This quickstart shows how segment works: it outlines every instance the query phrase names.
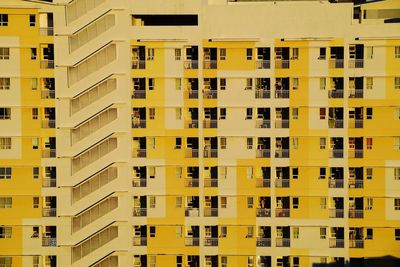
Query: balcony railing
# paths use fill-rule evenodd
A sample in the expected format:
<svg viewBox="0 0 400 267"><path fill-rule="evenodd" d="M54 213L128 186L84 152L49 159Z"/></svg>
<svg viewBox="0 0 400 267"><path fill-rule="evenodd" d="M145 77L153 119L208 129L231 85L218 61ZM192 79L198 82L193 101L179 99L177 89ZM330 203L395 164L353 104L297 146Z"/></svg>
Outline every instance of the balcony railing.
<svg viewBox="0 0 400 267"><path fill-rule="evenodd" d="M256 89L255 92L255 98L258 99L269 99L270 97L270 90L260 89Z"/></svg>
<svg viewBox="0 0 400 267"><path fill-rule="evenodd" d="M198 128L198 120L187 120L185 123L185 128L194 129L194 128Z"/></svg>
<svg viewBox="0 0 400 267"><path fill-rule="evenodd" d="M342 89L332 89L328 91L328 97L331 98L343 98L344 96L344 90Z"/></svg>
<svg viewBox="0 0 400 267"><path fill-rule="evenodd" d="M205 148L203 152L204 159L205 158L217 158L218 156L218 149Z"/></svg>
<svg viewBox="0 0 400 267"><path fill-rule="evenodd" d="M204 240L204 246L218 246L218 238L214 237L205 237Z"/></svg>
<svg viewBox="0 0 400 267"><path fill-rule="evenodd" d="M133 237L133 246L146 246L147 244L147 237Z"/></svg>
<svg viewBox="0 0 400 267"><path fill-rule="evenodd" d="M275 98L278 99L288 99L289 97L290 91L288 90L275 90Z"/></svg>
<svg viewBox="0 0 400 267"><path fill-rule="evenodd" d="M363 68L364 66L364 59L350 59L349 62L349 68Z"/></svg>
<svg viewBox="0 0 400 267"><path fill-rule="evenodd" d="M263 208L257 208L256 211L256 217L271 217L271 209Z"/></svg>
<svg viewBox="0 0 400 267"><path fill-rule="evenodd" d="M269 179L258 178L257 180L256 178L256 187L261 188L270 188L271 182L271 180Z"/></svg>
<svg viewBox="0 0 400 267"><path fill-rule="evenodd" d="M329 155L330 158L343 158L343 149L331 149Z"/></svg>
<svg viewBox="0 0 400 267"><path fill-rule="evenodd" d="M275 187L278 188L289 188L290 186L290 179L275 179Z"/></svg>
<svg viewBox="0 0 400 267"><path fill-rule="evenodd" d="M132 213L133 215L131 216L138 217L143 217L147 216L147 208L133 208L133 213Z"/></svg>
<svg viewBox="0 0 400 267"><path fill-rule="evenodd" d="M275 68L278 69L286 69L290 67L290 62L289 60L279 59L275 59Z"/></svg>
<svg viewBox="0 0 400 267"><path fill-rule="evenodd" d="M199 179L197 178L198 179L191 178L187 178L185 179L184 180L184 186L187 187L199 187Z"/></svg>
<svg viewBox="0 0 400 267"><path fill-rule="evenodd" d="M44 99L55 99L55 90L47 90L45 89L41 91L41 98Z"/></svg>
<svg viewBox="0 0 400 267"><path fill-rule="evenodd" d="M203 60L203 69L216 69L217 67L217 60Z"/></svg>
<svg viewBox="0 0 400 267"><path fill-rule="evenodd" d="M145 69L146 65L146 61L144 60L132 60L131 65L132 63L132 69Z"/></svg>
<svg viewBox="0 0 400 267"><path fill-rule="evenodd" d="M351 158L363 158L363 149L349 149L348 152L348 157Z"/></svg>
<svg viewBox="0 0 400 267"><path fill-rule="evenodd" d="M199 208L186 207L185 210L185 216L188 217L199 217Z"/></svg>
<svg viewBox="0 0 400 267"><path fill-rule="evenodd" d="M132 93L132 98L135 99L145 99L146 97L146 90L133 90Z"/></svg>
<svg viewBox="0 0 400 267"><path fill-rule="evenodd" d="M42 128L55 128L56 121L53 119L45 119L47 120L42 120Z"/></svg>
<svg viewBox="0 0 400 267"><path fill-rule="evenodd" d="M290 150L288 149L276 149L275 152L275 158L289 158Z"/></svg>
<svg viewBox="0 0 400 267"><path fill-rule="evenodd" d="M342 209L331 208L330 210L329 208L329 218L344 218L344 210Z"/></svg>
<svg viewBox="0 0 400 267"><path fill-rule="evenodd" d="M359 179L349 179L349 188L363 188L363 180Z"/></svg>
<svg viewBox="0 0 400 267"><path fill-rule="evenodd" d="M344 183L343 179L330 179L329 178L328 183L329 188L343 188Z"/></svg>
<svg viewBox="0 0 400 267"><path fill-rule="evenodd" d="M328 122L329 128L343 128L343 119L329 119Z"/></svg>
<svg viewBox="0 0 400 267"><path fill-rule="evenodd" d="M270 158L270 149L257 149L256 152L256 158Z"/></svg>
<svg viewBox="0 0 400 267"><path fill-rule="evenodd" d="M204 179L204 187L218 187L218 179L212 178L210 179Z"/></svg>
<svg viewBox="0 0 400 267"><path fill-rule="evenodd" d="M55 208L44 207L42 210L42 216L45 217L56 217L57 211L57 209Z"/></svg>
<svg viewBox="0 0 400 267"><path fill-rule="evenodd" d="M257 119L256 122L256 128L270 128L271 126L271 124L270 120L264 119Z"/></svg>
<svg viewBox="0 0 400 267"><path fill-rule="evenodd" d="M217 99L217 90L204 90L203 93L203 99Z"/></svg>
<svg viewBox="0 0 400 267"><path fill-rule="evenodd" d="M185 246L199 246L199 237L185 237Z"/></svg>
<svg viewBox="0 0 400 267"><path fill-rule="evenodd" d="M349 119L348 125L349 123L349 128L363 128L363 119Z"/></svg>
<svg viewBox="0 0 400 267"><path fill-rule="evenodd" d="M275 213L275 217L290 217L290 209L286 208L276 208L275 211L276 211Z"/></svg>
<svg viewBox="0 0 400 267"><path fill-rule="evenodd" d="M186 90L185 93L185 98L188 99L198 99L198 92L200 91L196 90Z"/></svg>
<svg viewBox="0 0 400 267"><path fill-rule="evenodd" d="M290 238L283 238L277 237L276 240L276 247L290 247Z"/></svg>
<svg viewBox="0 0 400 267"><path fill-rule="evenodd" d="M330 238L329 241L329 247L332 248L344 248L344 239L342 239Z"/></svg>
<svg viewBox="0 0 400 267"><path fill-rule="evenodd" d="M199 150L197 149L187 148L185 152L185 157L188 158L198 158L199 156Z"/></svg>
<svg viewBox="0 0 400 267"><path fill-rule="evenodd" d="M56 179L54 178L43 178L42 181L42 187L56 187Z"/></svg>
<svg viewBox="0 0 400 267"><path fill-rule="evenodd" d="M364 93L363 95L364 90L362 89L349 89L349 98L363 98L363 97Z"/></svg>
<svg viewBox="0 0 400 267"><path fill-rule="evenodd" d="M132 180L132 186L135 187L145 187L147 186L147 182L146 178L136 178Z"/></svg>
<svg viewBox="0 0 400 267"><path fill-rule="evenodd" d="M52 27L40 27L39 30L39 34L42 36L54 36L54 28Z"/></svg>
<svg viewBox="0 0 400 267"><path fill-rule="evenodd" d="M145 158L147 153L146 154L146 149L133 149L133 157L136 158Z"/></svg>
<svg viewBox="0 0 400 267"><path fill-rule="evenodd" d="M275 122L275 128L289 128L289 119L276 119Z"/></svg>
<svg viewBox="0 0 400 267"><path fill-rule="evenodd" d="M184 69L198 69L198 60L185 60L184 63Z"/></svg>
<svg viewBox="0 0 400 267"><path fill-rule="evenodd" d="M57 238L53 237L42 237L42 246L45 247L56 247L57 245Z"/></svg>
<svg viewBox="0 0 400 267"><path fill-rule="evenodd" d="M133 118L132 121L132 128L146 128L146 121L145 119L141 119Z"/></svg>
<svg viewBox="0 0 400 267"><path fill-rule="evenodd" d="M210 208L206 207L205 209L204 207L204 217L218 217L218 208Z"/></svg>
<svg viewBox="0 0 400 267"><path fill-rule="evenodd" d="M329 62L329 68L343 68L344 66L344 60L342 59L330 59Z"/></svg>
<svg viewBox="0 0 400 267"><path fill-rule="evenodd" d="M363 218L364 216L364 210L354 209L349 209L349 218Z"/></svg>
<svg viewBox="0 0 400 267"><path fill-rule="evenodd" d="M257 237L256 244L257 247L270 247L271 245L271 238Z"/></svg>
<svg viewBox="0 0 400 267"><path fill-rule="evenodd" d="M40 63L40 68L43 69L54 69L54 60L41 60Z"/></svg>
<svg viewBox="0 0 400 267"><path fill-rule="evenodd" d="M349 248L364 248L364 240L358 239L349 239Z"/></svg>
<svg viewBox="0 0 400 267"><path fill-rule="evenodd" d="M255 65L256 63L256 69L270 69L270 60L256 60Z"/></svg>
<svg viewBox="0 0 400 267"><path fill-rule="evenodd" d="M56 149L43 149L42 152L42 157L45 158L55 158L56 156Z"/></svg>
<svg viewBox="0 0 400 267"><path fill-rule="evenodd" d="M218 120L212 119L206 119L204 120L203 121L203 128L217 128L218 122Z"/></svg>

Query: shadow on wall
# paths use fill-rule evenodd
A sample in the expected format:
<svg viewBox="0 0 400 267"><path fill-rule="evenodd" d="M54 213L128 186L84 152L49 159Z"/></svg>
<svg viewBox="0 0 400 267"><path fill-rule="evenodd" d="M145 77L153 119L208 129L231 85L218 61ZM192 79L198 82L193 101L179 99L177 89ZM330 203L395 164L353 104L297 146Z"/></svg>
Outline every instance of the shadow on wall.
<svg viewBox="0 0 400 267"><path fill-rule="evenodd" d="M345 261L341 261L333 263L315 263L311 266L314 267L400 267L400 258L393 257L393 256L388 255L386 256L381 257L365 258L350 258L350 260Z"/></svg>

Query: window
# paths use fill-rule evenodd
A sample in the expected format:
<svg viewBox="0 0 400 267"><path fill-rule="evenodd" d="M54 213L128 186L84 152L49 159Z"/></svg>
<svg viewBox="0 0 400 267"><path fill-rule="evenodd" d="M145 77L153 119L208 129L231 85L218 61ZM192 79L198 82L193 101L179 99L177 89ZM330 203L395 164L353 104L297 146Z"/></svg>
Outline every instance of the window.
<svg viewBox="0 0 400 267"><path fill-rule="evenodd" d="M394 48L395 54L395 58L400 58L400 46L395 46L395 50Z"/></svg>
<svg viewBox="0 0 400 267"><path fill-rule="evenodd" d="M0 120L10 120L11 118L11 108L8 108L0 107Z"/></svg>
<svg viewBox="0 0 400 267"><path fill-rule="evenodd" d="M326 149L326 138L325 137L321 137L320 140L320 149Z"/></svg>
<svg viewBox="0 0 400 267"><path fill-rule="evenodd" d="M10 88L10 78L0 78L0 90L9 90Z"/></svg>
<svg viewBox="0 0 400 267"><path fill-rule="evenodd" d="M39 177L39 167L33 167L33 179L38 179Z"/></svg>
<svg viewBox="0 0 400 267"><path fill-rule="evenodd" d="M150 120L154 120L155 118L155 108L149 108L149 118Z"/></svg>
<svg viewBox="0 0 400 267"><path fill-rule="evenodd" d="M10 53L9 48L5 48L1 47L0 50L0 60L8 60L10 57Z"/></svg>
<svg viewBox="0 0 400 267"><path fill-rule="evenodd" d="M39 227L37 226L33 226L32 229L32 234L31 238L38 238L39 236Z"/></svg>
<svg viewBox="0 0 400 267"><path fill-rule="evenodd" d="M319 50L319 55L318 59L321 60L325 60L326 58L326 49L325 47L321 47Z"/></svg>
<svg viewBox="0 0 400 267"><path fill-rule="evenodd" d="M35 255L36 256L32 256L32 266L35 267L39 267L39 261L40 263L39 258L39 256Z"/></svg>
<svg viewBox="0 0 400 267"><path fill-rule="evenodd" d="M291 59L296 60L298 59L299 55L299 48L292 48L292 55Z"/></svg>
<svg viewBox="0 0 400 267"><path fill-rule="evenodd" d="M373 77L366 77L366 89L371 90L373 89Z"/></svg>
<svg viewBox="0 0 400 267"><path fill-rule="evenodd" d="M325 179L326 177L326 168L322 167L319 169L319 179Z"/></svg>
<svg viewBox="0 0 400 267"><path fill-rule="evenodd" d="M394 209L396 210L400 210L400 198L395 198L394 201Z"/></svg>
<svg viewBox="0 0 400 267"><path fill-rule="evenodd" d="M254 230L253 226L248 226L247 229L247 233L246 238L252 238L254 234Z"/></svg>
<svg viewBox="0 0 400 267"><path fill-rule="evenodd" d="M147 51L147 60L154 60L154 48L148 48Z"/></svg>
<svg viewBox="0 0 400 267"><path fill-rule="evenodd" d="M253 177L253 167L247 167L246 170L246 175L247 179L252 179Z"/></svg>
<svg viewBox="0 0 400 267"><path fill-rule="evenodd" d="M400 229L395 229L395 239L396 241L400 241Z"/></svg>
<svg viewBox="0 0 400 267"><path fill-rule="evenodd" d="M181 120L182 118L182 109L180 108L175 108L176 120Z"/></svg>
<svg viewBox="0 0 400 267"><path fill-rule="evenodd" d="M326 239L326 228L325 227L321 227L320 230L320 239Z"/></svg>
<svg viewBox="0 0 400 267"><path fill-rule="evenodd" d="M253 54L253 49L251 48L247 48L246 51L246 59L248 60L252 60Z"/></svg>
<svg viewBox="0 0 400 267"><path fill-rule="evenodd" d="M156 227L155 226L151 226L149 227L150 237L155 237L156 235Z"/></svg>
<svg viewBox="0 0 400 267"><path fill-rule="evenodd" d="M220 115L219 119L221 120L225 120L226 118L226 108L220 108Z"/></svg>
<svg viewBox="0 0 400 267"><path fill-rule="evenodd" d="M183 197L180 196L176 197L176 208L182 208L182 198Z"/></svg>
<svg viewBox="0 0 400 267"><path fill-rule="evenodd" d="M29 49L31 50L31 60L36 60L37 58L37 48L33 48Z"/></svg>
<svg viewBox="0 0 400 267"><path fill-rule="evenodd" d="M176 78L175 81L175 86L176 90L181 90L182 84L182 82L180 78Z"/></svg>
<svg viewBox="0 0 400 267"><path fill-rule="evenodd" d="M0 226L0 237L1 239L10 238L12 237L12 227L6 226Z"/></svg>
<svg viewBox="0 0 400 267"><path fill-rule="evenodd" d="M36 24L36 16L34 15L29 15L29 26L34 27Z"/></svg>
<svg viewBox="0 0 400 267"><path fill-rule="evenodd" d="M252 137L248 137L247 140L247 149L252 149L253 147L253 138Z"/></svg>
<svg viewBox="0 0 400 267"><path fill-rule="evenodd" d="M32 108L32 118L33 120L37 120L38 118L38 108Z"/></svg>
<svg viewBox="0 0 400 267"><path fill-rule="evenodd" d="M253 197L247 197L247 208L253 208L254 203L253 202Z"/></svg>
<svg viewBox="0 0 400 267"><path fill-rule="evenodd" d="M228 266L227 263L228 263L227 256L221 256L221 267L227 267Z"/></svg>
<svg viewBox="0 0 400 267"><path fill-rule="evenodd" d="M299 85L299 78L292 78L292 88L293 90L297 90Z"/></svg>
<svg viewBox="0 0 400 267"><path fill-rule="evenodd" d="M394 180L400 180L400 167L396 167L395 169L394 167ZM1 174L1 168L0 170L0 176ZM1 180L1 175L0 178Z"/></svg>
<svg viewBox="0 0 400 267"><path fill-rule="evenodd" d="M182 167L176 167L176 177L177 179L181 179L182 177Z"/></svg>
<svg viewBox="0 0 400 267"><path fill-rule="evenodd" d="M372 119L373 115L373 108L369 107L367 107L366 110L366 118L368 119Z"/></svg>
<svg viewBox="0 0 400 267"><path fill-rule="evenodd" d="M293 197L292 200L292 205L293 209L298 209L299 205L299 198L297 197Z"/></svg>
<svg viewBox="0 0 400 267"><path fill-rule="evenodd" d="M293 149L298 149L299 143L298 142L298 138L297 137L293 137L292 139Z"/></svg>
<svg viewBox="0 0 400 267"><path fill-rule="evenodd" d="M0 26L8 26L8 14L0 14Z"/></svg>
<svg viewBox="0 0 400 267"><path fill-rule="evenodd" d="M367 228L366 231L366 238L364 239L371 240L373 239L373 229L371 228Z"/></svg>
<svg viewBox="0 0 400 267"><path fill-rule="evenodd" d="M224 238L228 237L227 236L227 226L221 226L220 228L220 232L221 232L219 237Z"/></svg>
<svg viewBox="0 0 400 267"><path fill-rule="evenodd" d="M366 138L366 149L372 149L373 143L373 139L371 137L367 137L369 138Z"/></svg>
<svg viewBox="0 0 400 267"><path fill-rule="evenodd" d="M400 150L400 137L394 137L394 149L398 150L399 148Z"/></svg>
<svg viewBox="0 0 400 267"><path fill-rule="evenodd" d="M253 84L253 79L251 78L246 78L246 85L245 90L252 90Z"/></svg>
<svg viewBox="0 0 400 267"><path fill-rule="evenodd" d="M156 267L156 256L152 255L149 255L148 257L149 261L149 265L151 265L148 267Z"/></svg>
<svg viewBox="0 0 400 267"><path fill-rule="evenodd" d="M225 90L226 88L226 79L224 78L220 78L220 90Z"/></svg>
<svg viewBox="0 0 400 267"><path fill-rule="evenodd" d="M400 120L400 108L395 108L394 112L395 114L395 120Z"/></svg>
<svg viewBox="0 0 400 267"><path fill-rule="evenodd" d="M400 77L395 77L394 79L394 83L395 85L394 84L395 89L400 89Z"/></svg>
<svg viewBox="0 0 400 267"><path fill-rule="evenodd" d="M181 49L179 48L175 48L175 60L181 60Z"/></svg>
<svg viewBox="0 0 400 267"><path fill-rule="evenodd" d="M293 227L292 230L293 234L293 238L296 239L300 238L299 237L299 227Z"/></svg>
<svg viewBox="0 0 400 267"><path fill-rule="evenodd" d="M292 170L292 179L298 179L299 174L299 170L298 167L293 167Z"/></svg>
<svg viewBox="0 0 400 267"><path fill-rule="evenodd" d="M154 196L149 196L149 208L155 208L156 206L156 197Z"/></svg>
<svg viewBox="0 0 400 267"><path fill-rule="evenodd" d="M326 198L322 197L321 199L320 197L320 208L322 209L326 209Z"/></svg>
<svg viewBox="0 0 400 267"><path fill-rule="evenodd" d="M12 267L12 256L1 256L0 259L0 266L3 267Z"/></svg>
<svg viewBox="0 0 400 267"><path fill-rule="evenodd" d="M220 148L222 149L226 149L227 143L227 138L225 137L221 137L220 140Z"/></svg>
<svg viewBox="0 0 400 267"><path fill-rule="evenodd" d="M0 197L0 208L12 208L12 197Z"/></svg>
<svg viewBox="0 0 400 267"><path fill-rule="evenodd" d="M38 86L38 82L37 78L32 78L31 81L31 89L33 90L37 90Z"/></svg>
<svg viewBox="0 0 400 267"><path fill-rule="evenodd" d="M148 168L149 174L149 178L151 179L155 179L156 169L156 167L154 166L149 166Z"/></svg>
<svg viewBox="0 0 400 267"><path fill-rule="evenodd" d="M155 83L154 78L149 78L148 81L149 86L149 90L154 90L154 87Z"/></svg>
<svg viewBox="0 0 400 267"><path fill-rule="evenodd" d="M222 60L226 60L226 48L221 48L219 49L220 53L220 58L218 59Z"/></svg>
<svg viewBox="0 0 400 267"><path fill-rule="evenodd" d="M366 168L366 179L372 179L373 175L373 168Z"/></svg>
<svg viewBox="0 0 400 267"><path fill-rule="evenodd" d="M181 149L182 147L182 138L178 137L176 138L175 139L175 149Z"/></svg>
<svg viewBox="0 0 400 267"><path fill-rule="evenodd" d="M177 238L181 238L182 237L182 233L183 231L182 226L176 226L176 236Z"/></svg>
<svg viewBox="0 0 400 267"><path fill-rule="evenodd" d="M298 108L296 107L297 108L292 108L292 118L293 120L297 120L298 118Z"/></svg>
<svg viewBox="0 0 400 267"><path fill-rule="evenodd" d="M366 201L365 210L372 210L373 208L373 198L368 197L367 199L366 197Z"/></svg>
<svg viewBox="0 0 400 267"><path fill-rule="evenodd" d="M323 120L326 118L326 109L324 108L320 108L320 113L319 111L320 115L320 119Z"/></svg>
<svg viewBox="0 0 400 267"><path fill-rule="evenodd" d="M221 197L221 208L227 208L227 197Z"/></svg>
<svg viewBox="0 0 400 267"><path fill-rule="evenodd" d="M32 149L36 149L34 150L38 149L39 145L39 138L35 137L33 137L32 140Z"/></svg>
<svg viewBox="0 0 400 267"><path fill-rule="evenodd" d="M33 208L39 208L39 197L33 197Z"/></svg>
<svg viewBox="0 0 400 267"><path fill-rule="evenodd" d="M12 144L11 137L1 137L0 140L0 149L5 150L11 149Z"/></svg>
<svg viewBox="0 0 400 267"><path fill-rule="evenodd" d="M11 179L12 173L12 168L10 167L0 167L0 179Z"/></svg>
<svg viewBox="0 0 400 267"><path fill-rule="evenodd" d="M244 119L248 120L252 119L253 112L252 108L246 108L246 118Z"/></svg>
<svg viewBox="0 0 400 267"><path fill-rule="evenodd" d="M365 50L366 59L373 59L373 47L371 46L367 46L366 45Z"/></svg>
<svg viewBox="0 0 400 267"><path fill-rule="evenodd" d="M326 78L325 77L321 77L320 80L320 90L325 90L326 88Z"/></svg>

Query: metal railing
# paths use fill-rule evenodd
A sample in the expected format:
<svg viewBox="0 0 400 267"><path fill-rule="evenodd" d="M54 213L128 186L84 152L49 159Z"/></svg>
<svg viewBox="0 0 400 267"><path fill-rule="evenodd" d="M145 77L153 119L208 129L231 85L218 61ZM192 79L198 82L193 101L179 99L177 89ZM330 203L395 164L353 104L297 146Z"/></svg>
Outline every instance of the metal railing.
<svg viewBox="0 0 400 267"><path fill-rule="evenodd" d="M146 149L133 149L133 157L136 158L145 158L146 156Z"/></svg>
<svg viewBox="0 0 400 267"><path fill-rule="evenodd" d="M329 158L343 158L343 149L332 149L328 152L330 152L329 154Z"/></svg>
<svg viewBox="0 0 400 267"><path fill-rule="evenodd" d="M199 187L199 179L197 178L198 179L191 178L187 178L185 179L184 180L184 186L187 187Z"/></svg>
<svg viewBox="0 0 400 267"><path fill-rule="evenodd" d="M349 149L348 152L348 157L351 158L363 158L363 149Z"/></svg>
<svg viewBox="0 0 400 267"><path fill-rule="evenodd" d="M271 121L266 119L257 119L256 122L256 128L270 128L271 126Z"/></svg>
<svg viewBox="0 0 400 267"><path fill-rule="evenodd" d="M147 244L147 237L133 237L133 246L146 246Z"/></svg>
<svg viewBox="0 0 400 267"><path fill-rule="evenodd" d="M330 238L329 241L329 247L332 248L344 248L344 239L342 239Z"/></svg>
<svg viewBox="0 0 400 267"><path fill-rule="evenodd" d="M290 150L288 149L276 149L275 152L275 158L289 158Z"/></svg>
<svg viewBox="0 0 400 267"><path fill-rule="evenodd" d="M271 217L271 209L263 208L257 208L256 211L256 217Z"/></svg>
<svg viewBox="0 0 400 267"><path fill-rule="evenodd" d="M329 218L344 218L344 210L342 209L331 208L330 210L329 208Z"/></svg>
<svg viewBox="0 0 400 267"><path fill-rule="evenodd" d="M349 89L349 96L347 97L352 98L363 98L364 96L364 92L363 94L364 90L362 89Z"/></svg>
<svg viewBox="0 0 400 267"><path fill-rule="evenodd" d="M278 188L289 188L290 186L290 179L275 179L275 187Z"/></svg>
<svg viewBox="0 0 400 267"><path fill-rule="evenodd" d="M203 60L203 69L216 69L217 67L217 60Z"/></svg>
<svg viewBox="0 0 400 267"><path fill-rule="evenodd" d="M344 180L342 179L329 179L328 182L328 187L331 188L343 188L344 186Z"/></svg>
<svg viewBox="0 0 400 267"><path fill-rule="evenodd" d="M271 238L257 237L256 244L257 247L270 247L271 245Z"/></svg>
<svg viewBox="0 0 400 267"><path fill-rule="evenodd" d="M330 119L329 118L328 123L329 128L343 128L343 127L344 124L343 119Z"/></svg>
<svg viewBox="0 0 400 267"><path fill-rule="evenodd" d="M364 66L364 59L349 59L349 68L363 68Z"/></svg>
<svg viewBox="0 0 400 267"><path fill-rule="evenodd" d="M364 248L364 240L360 239L349 239L349 248Z"/></svg>
<svg viewBox="0 0 400 267"><path fill-rule="evenodd" d="M56 121L53 119L44 119L46 120L42 120L42 128L55 128Z"/></svg>
<svg viewBox="0 0 400 267"><path fill-rule="evenodd" d="M364 210L354 209L349 209L349 214L348 212L349 218L363 218L364 216Z"/></svg>
<svg viewBox="0 0 400 267"><path fill-rule="evenodd" d="M57 238L53 237L42 237L42 246L45 247L56 247L57 245Z"/></svg>
<svg viewBox="0 0 400 267"><path fill-rule="evenodd" d="M196 149L187 148L185 152L185 157L188 158L198 158L199 156L199 151L200 150Z"/></svg>
<svg viewBox="0 0 400 267"><path fill-rule="evenodd" d="M41 60L40 63L40 68L43 69L54 69L54 60Z"/></svg>
<svg viewBox="0 0 400 267"><path fill-rule="evenodd" d="M185 217L199 217L199 214L200 216L199 208L186 207L185 210Z"/></svg>
<svg viewBox="0 0 400 267"><path fill-rule="evenodd" d="M271 94L271 91L270 90L260 89L256 89L255 92L255 98L258 99L269 99Z"/></svg>
<svg viewBox="0 0 400 267"><path fill-rule="evenodd" d="M146 178L135 178L133 179L132 180L132 187L145 187L147 186L147 182Z"/></svg>
<svg viewBox="0 0 400 267"><path fill-rule="evenodd" d="M204 159L205 158L217 158L218 156L218 149L205 148L203 152Z"/></svg>
<svg viewBox="0 0 400 267"><path fill-rule="evenodd" d="M343 98L344 96L344 90L342 89L332 89L328 91L328 98Z"/></svg>
<svg viewBox="0 0 400 267"><path fill-rule="evenodd" d="M284 208L276 208L275 211L275 217L290 217L290 209Z"/></svg>
<svg viewBox="0 0 400 267"><path fill-rule="evenodd" d="M218 120L214 119L206 119L204 120L203 121L203 128L217 128L218 122Z"/></svg>
<svg viewBox="0 0 400 267"><path fill-rule="evenodd" d="M363 128L363 119L349 119L348 124L350 125L347 127L352 128Z"/></svg>
<svg viewBox="0 0 400 267"><path fill-rule="evenodd" d="M364 183L363 180L359 179L349 179L349 188L363 188Z"/></svg>
<svg viewBox="0 0 400 267"><path fill-rule="evenodd" d="M275 122L275 128L289 128L289 119L276 119Z"/></svg>
<svg viewBox="0 0 400 267"><path fill-rule="evenodd" d="M198 120L187 120L185 123L185 128L189 128L190 129L194 128L198 128Z"/></svg>
<svg viewBox="0 0 400 267"><path fill-rule="evenodd" d="M205 209L204 207L204 217L217 217L218 215L218 208L210 208L206 207Z"/></svg>
<svg viewBox="0 0 400 267"><path fill-rule="evenodd" d="M55 90L51 90L43 89L41 92L41 98L44 99L55 99Z"/></svg>
<svg viewBox="0 0 400 267"><path fill-rule="evenodd" d="M270 60L257 60L255 61L256 67L256 69L270 69Z"/></svg>
<svg viewBox="0 0 400 267"><path fill-rule="evenodd" d="M199 246L200 242L200 238L198 237L185 237L185 246Z"/></svg>
<svg viewBox="0 0 400 267"><path fill-rule="evenodd" d="M203 99L217 99L217 90L203 90Z"/></svg>
<svg viewBox="0 0 400 267"><path fill-rule="evenodd" d="M329 68L343 68L344 66L344 60L342 59L329 59Z"/></svg>
<svg viewBox="0 0 400 267"><path fill-rule="evenodd" d="M42 157L45 158L55 158L56 156L56 149L43 149L42 152Z"/></svg>
<svg viewBox="0 0 400 267"><path fill-rule="evenodd" d="M258 178L257 180L256 178L256 187L263 188L270 188L271 182L271 180L269 179Z"/></svg>
<svg viewBox="0 0 400 267"><path fill-rule="evenodd" d="M147 216L147 208L133 208L132 216L137 217L143 217Z"/></svg>
<svg viewBox="0 0 400 267"><path fill-rule="evenodd" d="M257 149L256 152L256 158L270 158L270 149Z"/></svg>
<svg viewBox="0 0 400 267"><path fill-rule="evenodd" d="M135 99L145 99L146 97L146 90L133 90L132 93L132 98Z"/></svg>
<svg viewBox="0 0 400 267"><path fill-rule="evenodd" d="M285 89L286 90L280 89L282 90L275 90L275 98L278 99L288 99L289 97L290 91Z"/></svg>
<svg viewBox="0 0 400 267"><path fill-rule="evenodd" d="M188 99L198 99L199 91L197 90L186 90L185 93L185 98Z"/></svg>
<svg viewBox="0 0 400 267"><path fill-rule="evenodd" d="M184 63L184 69L198 69L198 60L185 60Z"/></svg>
<svg viewBox="0 0 400 267"><path fill-rule="evenodd" d="M204 246L218 246L218 238L214 237L205 237L204 240Z"/></svg>
<svg viewBox="0 0 400 267"><path fill-rule="evenodd" d="M134 69L145 69L146 65L146 61L145 60L141 60L137 59L138 60L132 60L131 65L133 70Z"/></svg>
<svg viewBox="0 0 400 267"><path fill-rule="evenodd" d="M52 27L40 27L39 30L39 34L42 36L54 36L54 28Z"/></svg>
<svg viewBox="0 0 400 267"><path fill-rule="evenodd" d="M275 59L275 68L278 69L286 69L290 67L290 62L289 60L281 59Z"/></svg>
<svg viewBox="0 0 400 267"><path fill-rule="evenodd" d="M43 178L42 181L42 187L56 187L56 179L54 178Z"/></svg>
<svg viewBox="0 0 400 267"><path fill-rule="evenodd" d="M276 247L290 247L290 238L278 238L277 236L276 241Z"/></svg>
<svg viewBox="0 0 400 267"><path fill-rule="evenodd" d="M204 179L204 187L218 187L218 179L212 178L210 179Z"/></svg>
<svg viewBox="0 0 400 267"><path fill-rule="evenodd" d="M144 119L132 118L132 128L146 128L146 120Z"/></svg>
<svg viewBox="0 0 400 267"><path fill-rule="evenodd" d="M55 208L44 207L42 210L42 216L45 217L56 217L57 211L57 209Z"/></svg>

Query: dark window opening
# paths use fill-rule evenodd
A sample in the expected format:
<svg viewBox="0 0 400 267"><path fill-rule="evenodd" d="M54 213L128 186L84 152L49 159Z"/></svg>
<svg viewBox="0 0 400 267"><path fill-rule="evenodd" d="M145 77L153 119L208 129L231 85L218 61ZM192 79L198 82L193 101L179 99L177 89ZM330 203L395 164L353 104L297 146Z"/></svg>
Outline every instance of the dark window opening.
<svg viewBox="0 0 400 267"><path fill-rule="evenodd" d="M134 25L149 26L197 26L198 24L198 15L193 15L183 14L175 15L170 14L172 15L133 15L133 17ZM137 20L141 20L138 24Z"/></svg>

